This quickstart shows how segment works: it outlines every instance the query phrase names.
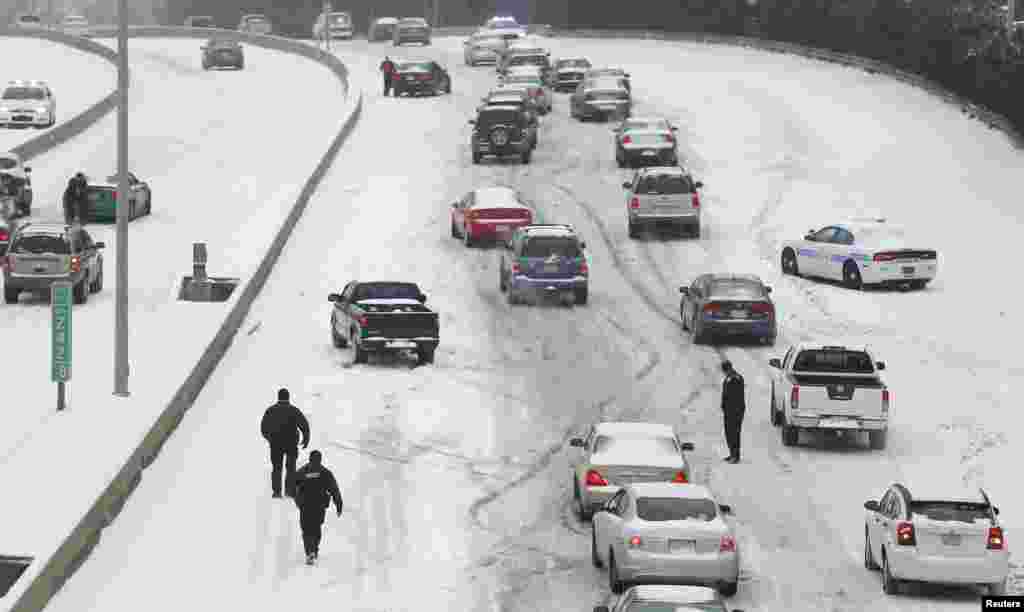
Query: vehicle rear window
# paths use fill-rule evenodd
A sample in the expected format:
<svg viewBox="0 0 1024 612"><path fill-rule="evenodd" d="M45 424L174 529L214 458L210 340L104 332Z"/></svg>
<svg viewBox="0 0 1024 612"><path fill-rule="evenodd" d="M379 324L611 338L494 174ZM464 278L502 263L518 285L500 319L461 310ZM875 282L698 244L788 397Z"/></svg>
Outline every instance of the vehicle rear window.
<svg viewBox="0 0 1024 612"><path fill-rule="evenodd" d="M429 63L421 62L407 62L398 64L396 67L399 72L431 72L431 67Z"/></svg>
<svg viewBox="0 0 1024 612"><path fill-rule="evenodd" d="M646 497L637 498L637 513L639 518L646 521L676 521L693 520L707 522L714 520L717 514L717 510L713 501L708 499L663 498Z"/></svg>
<svg viewBox="0 0 1024 612"><path fill-rule="evenodd" d="M543 65L546 61L546 56L540 55L521 55L512 57L509 61L509 65Z"/></svg>
<svg viewBox="0 0 1024 612"><path fill-rule="evenodd" d="M33 23L41 23L41 19L36 16L23 16L18 20L24 23L28 22Z"/></svg>
<svg viewBox="0 0 1024 612"><path fill-rule="evenodd" d="M911 513L935 521L952 521L970 523L991 519L990 508L987 504L977 503L941 501L911 501L910 506Z"/></svg>
<svg viewBox="0 0 1024 612"><path fill-rule="evenodd" d="M748 298L757 299L763 297L764 293L761 285L752 281L732 280L716 280L709 283L708 290L708 294L715 297Z"/></svg>
<svg viewBox="0 0 1024 612"><path fill-rule="evenodd" d="M680 451L674 439L666 437L612 436L598 436L595 442L594 453L601 453L614 449L626 452L634 451L638 453L650 453L652 445L660 452L666 454L677 455Z"/></svg>
<svg viewBox="0 0 1024 612"><path fill-rule="evenodd" d="M649 602L631 602L623 612L728 612L723 604L712 602L690 603L683 604L679 603L671 603Z"/></svg>
<svg viewBox="0 0 1024 612"><path fill-rule="evenodd" d="M575 238L561 237L539 237L529 237L523 251L523 256L528 257L549 257L552 255L557 255L563 257L580 257L582 254L578 242Z"/></svg>
<svg viewBox="0 0 1024 612"><path fill-rule="evenodd" d="M8 87L3 91L2 99L15 100L40 100L45 98L43 89L35 87Z"/></svg>
<svg viewBox="0 0 1024 612"><path fill-rule="evenodd" d="M794 363L794 370L801 371L841 373L870 374L874 372L874 367L868 354L862 351L834 350L804 350L797 357Z"/></svg>
<svg viewBox="0 0 1024 612"><path fill-rule="evenodd" d="M17 162L9 158L0 158L0 170L5 170L14 168L17 166Z"/></svg>
<svg viewBox="0 0 1024 612"><path fill-rule="evenodd" d="M408 19L402 19L398 22L402 25L406 25L425 26L426 24L425 20L417 18L410 18Z"/></svg>
<svg viewBox="0 0 1024 612"><path fill-rule="evenodd" d="M648 195L654 194L659 195L668 195L692 193L694 191L692 183L688 177L679 175L650 175L642 178L639 182L637 189L635 193L639 194Z"/></svg>
<svg viewBox="0 0 1024 612"><path fill-rule="evenodd" d="M210 18L200 17L202 18L195 18L190 21L191 25L195 27L211 27L214 25L214 21Z"/></svg>
<svg viewBox="0 0 1024 612"><path fill-rule="evenodd" d="M490 125L497 124L519 124L521 115L518 111L511 109L502 109L492 110L479 114L478 123Z"/></svg>
<svg viewBox="0 0 1024 612"><path fill-rule="evenodd" d="M419 291L416 285L408 283L368 283L358 286L354 297L356 301L371 299L417 299L419 295Z"/></svg>
<svg viewBox="0 0 1024 612"><path fill-rule="evenodd" d="M63 255L70 254L70 248L69 244L63 237L40 234L24 236L17 240L12 252L16 254L58 254Z"/></svg>

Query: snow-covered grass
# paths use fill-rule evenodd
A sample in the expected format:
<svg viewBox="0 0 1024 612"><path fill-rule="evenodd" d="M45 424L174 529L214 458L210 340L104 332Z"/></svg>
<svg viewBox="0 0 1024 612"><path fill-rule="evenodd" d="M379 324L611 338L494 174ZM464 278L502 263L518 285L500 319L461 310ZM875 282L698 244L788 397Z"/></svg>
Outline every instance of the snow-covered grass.
<svg viewBox="0 0 1024 612"><path fill-rule="evenodd" d="M103 98L116 88L116 69L109 60L56 42L41 39L0 36L0 52L5 59L0 65L0 88L11 80L42 80L48 83L56 96L57 106L57 125L74 117ZM21 128L0 128L0 151L7 151L51 129Z"/></svg>
<svg viewBox="0 0 1024 612"><path fill-rule="evenodd" d="M9 361L6 379L12 381L3 422L0 473L5 483L32 492L34 503L7 507L3 529L4 553L47 556L74 525L134 449L205 348L242 288L226 303L201 304L176 301L180 278L191 273L191 242L209 244L209 274L248 280L308 177L352 108L345 90L328 69L312 61L250 47L246 71L235 72L202 71L196 40L132 40L133 77L130 118L132 171L150 183L154 194L152 215L133 222L129 229L129 319L130 399L113 398L112 360L115 281L115 236L111 226L89 226L95 238L107 242L104 291L74 309L74 361L67 413L55 413L56 391L49 379L49 309L45 300L22 298L22 304L4 306L2 321L5 346L15 347L19 359ZM66 177L81 168L94 177L104 177L116 167L115 123L112 117L71 142L35 161L37 217L56 217L60 207L44 204L59 201ZM286 124L266 119L294 106L294 90L304 90L309 118ZM40 486L44 481L61 482L59 487Z"/></svg>

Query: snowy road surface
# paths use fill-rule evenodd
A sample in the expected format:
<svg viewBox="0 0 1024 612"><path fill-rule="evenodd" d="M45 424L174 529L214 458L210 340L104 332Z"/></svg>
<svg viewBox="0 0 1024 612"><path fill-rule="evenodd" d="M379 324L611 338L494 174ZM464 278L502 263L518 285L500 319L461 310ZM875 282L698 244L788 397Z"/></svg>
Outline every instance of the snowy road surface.
<svg viewBox="0 0 1024 612"><path fill-rule="evenodd" d="M305 182L350 111L344 88L328 69L310 60L248 47L249 62L245 71L203 71L199 65L199 40L132 40L130 50L133 73L129 118L131 170L152 185L153 213L131 223L129 230L129 321L130 401L112 397L113 343L116 249L113 226L88 226L95 239L105 241L105 289L74 309L73 378L68 385L69 412L56 414L56 390L49 377L49 308L45 299L23 293L19 305L2 305L0 332L11 352L5 371L9 393L0 425L0 479L38 489L39 468L25 469L59 455L60 461L44 467L60 473L61 490L38 494L61 497L42 515L37 507L9 506L4 518L28 511L49 528L29 531L12 519L0 526L7 547L41 555L41 536L60 538L72 524L60 523L65 518L79 519L109 475L116 472L166 405L210 341L231 303L201 304L176 301L180 278L191 273L192 241L208 243L210 275L249 279ZM74 140L35 160L36 218L59 218L61 194L68 177L79 168L101 181L116 168L116 118L111 115ZM266 122L266 117L292 104L296 87L310 95L306 105L314 117L286 124ZM69 463L83 472L69 478Z"/></svg>
<svg viewBox="0 0 1024 612"><path fill-rule="evenodd" d="M57 100L57 125L74 117L103 98L116 88L116 70L113 64L106 59L59 43L40 39L0 36L0 53L5 59L3 68L0 72L0 89L10 80L42 80L49 84ZM7 151L51 129L21 128L0 128L0 151Z"/></svg>
<svg viewBox="0 0 1024 612"><path fill-rule="evenodd" d="M1021 225L1011 201L1024 159L1008 142L935 99L878 76L790 57L722 47L631 41L551 41L553 54L578 53L631 71L638 114L664 114L678 121L687 163L705 184L705 236L699 240L628 240L620 184L627 172L615 168L608 126L569 121L565 95L542 123L539 146L530 165L471 165L466 121L493 81L493 68L463 68L460 39L437 39L433 48L397 50L354 42L339 54L370 91L363 121L312 203L239 338L182 425L94 553L50 606L59 612L132 610L143 600L154 611L223 604L272 611L285 602L354 610L584 610L608 598L607 575L590 566L589 529L570 515L570 455L566 435L597 419L654 420L675 424L696 446L694 471L734 508L744 556L736 608L770 611L866 610L917 611L975 610L979 599L971 590L922 588L900 598L882 595L879 576L862 567L863 503L894 481L971 479L989 488L1011 533L1024 506L1007 462L987 455L1011 452L1017 372L1009 336L1023 312L1013 293L978 312L972 297L1013 272L1003 261L983 256L988 245L1009 243ZM896 413L885 452L809 439L806 446L785 449L767 419L767 358L781 355L789 341L836 338L871 344L888 363ZM575 308L511 308L497 290L496 252L465 247L448 237L448 203L475 186L493 182L516 185L535 203L546 222L573 222L591 247L591 304ZM918 226L940 253L941 277L924 293L851 292L821 283L779 277L777 244L819 223L876 213ZM351 366L351 353L330 346L326 296L351 279L419 281L442 316L442 341L435 366L414 368L405 360ZM313 444L338 476L348 509L340 519L329 514L319 568L304 568L295 509L289 500L270 500L266 451L257 433L259 417L282 385L313 422ZM677 288L702 272L756 272L774 286L783 331L777 348L696 348L679 328ZM453 73L453 96L401 100L379 98L376 65L383 54L439 57ZM743 464L727 467L717 404L721 357L732 359L749 384ZM952 214L954 202L970 202L970 223Z"/></svg>

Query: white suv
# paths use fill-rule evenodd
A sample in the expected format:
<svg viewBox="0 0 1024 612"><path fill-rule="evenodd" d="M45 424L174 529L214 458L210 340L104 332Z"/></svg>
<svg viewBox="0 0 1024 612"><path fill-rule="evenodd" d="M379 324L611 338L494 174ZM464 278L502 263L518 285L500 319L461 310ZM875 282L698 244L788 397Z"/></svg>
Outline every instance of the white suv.
<svg viewBox="0 0 1024 612"><path fill-rule="evenodd" d="M32 126L39 128L52 127L56 122L56 101L52 91L46 82L40 81L9 81L0 94L0 125L9 127Z"/></svg>
<svg viewBox="0 0 1024 612"><path fill-rule="evenodd" d="M1009 570L1009 553L1004 531L997 520L999 512L982 489L945 488L934 492L909 488L901 484L893 484L879 500L868 500L864 505L866 512L864 528L865 545L864 558L865 568L882 571L884 592L891 595L900 593L905 582L910 581L983 586L993 595L1004 594Z"/></svg>
<svg viewBox="0 0 1024 612"><path fill-rule="evenodd" d="M638 170L631 181L624 182L622 186L627 192L626 196L628 233L630 238L637 238L643 226L668 225L687 230L694 237L700 237L700 216L701 209L698 191L704 183L694 180L683 168L672 166L646 167Z"/></svg>

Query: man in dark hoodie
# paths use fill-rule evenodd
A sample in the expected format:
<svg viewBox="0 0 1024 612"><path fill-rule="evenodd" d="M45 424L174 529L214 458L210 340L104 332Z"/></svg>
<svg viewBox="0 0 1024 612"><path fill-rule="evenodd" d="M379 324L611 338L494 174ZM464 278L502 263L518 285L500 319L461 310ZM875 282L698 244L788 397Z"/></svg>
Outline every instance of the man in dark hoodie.
<svg viewBox="0 0 1024 612"><path fill-rule="evenodd" d="M332 472L322 464L322 453L317 449L309 454L309 463L294 473L290 481L295 494L294 499L300 511L300 523L307 565L311 565L317 560L322 533L322 526L325 520L327 509L333 499L338 517L342 514L342 499L336 479Z"/></svg>
<svg viewBox="0 0 1024 612"><path fill-rule="evenodd" d="M261 422L261 433L269 444L272 467L271 479L273 498L281 498L281 481L282 462L286 470L286 494L290 497L295 496L291 478L295 472L300 434L302 438L301 442L303 449L309 445L310 429L308 421L301 411L290 403L290 395L287 389L282 388L278 392L278 401L266 410Z"/></svg>
<svg viewBox="0 0 1024 612"><path fill-rule="evenodd" d="M64 193L63 202L65 219L68 224L76 222L81 223L85 222L85 215L88 181L83 172L77 172L69 181L66 189Z"/></svg>
<svg viewBox="0 0 1024 612"><path fill-rule="evenodd" d="M735 370L731 362L726 360L721 365L724 376L722 387L721 408L723 413L725 434L730 455L723 460L729 463L735 464L740 462L740 446L742 423L745 411L745 385L743 377Z"/></svg>

